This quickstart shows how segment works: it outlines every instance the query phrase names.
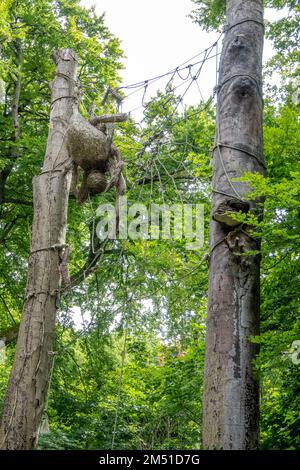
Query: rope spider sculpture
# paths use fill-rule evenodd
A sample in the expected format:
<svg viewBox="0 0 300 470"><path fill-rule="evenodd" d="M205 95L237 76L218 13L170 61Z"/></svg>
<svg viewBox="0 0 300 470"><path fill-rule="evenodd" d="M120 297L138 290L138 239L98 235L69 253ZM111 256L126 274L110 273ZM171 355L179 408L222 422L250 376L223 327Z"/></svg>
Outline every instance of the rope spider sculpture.
<svg viewBox="0 0 300 470"><path fill-rule="evenodd" d="M115 186L117 193L117 206L119 197L125 193L126 189L126 184L122 172L124 163L119 150L113 144L114 123L127 121L128 116L123 113L108 115L96 116L92 115L87 122L79 113L75 113L72 118L68 129L67 140L68 150L73 164L73 168L71 190L80 204L84 203L87 199L89 195L93 195L105 192ZM83 172L83 179L79 191L77 190L78 172L78 166ZM110 173L110 180L107 179L107 173Z"/></svg>

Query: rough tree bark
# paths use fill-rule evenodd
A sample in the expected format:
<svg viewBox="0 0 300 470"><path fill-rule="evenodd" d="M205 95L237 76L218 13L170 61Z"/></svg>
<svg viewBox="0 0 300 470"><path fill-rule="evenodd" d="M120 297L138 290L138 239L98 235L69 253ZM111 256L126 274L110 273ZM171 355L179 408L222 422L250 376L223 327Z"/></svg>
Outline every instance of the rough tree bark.
<svg viewBox="0 0 300 470"><path fill-rule="evenodd" d="M55 59L57 67L55 79L52 84L52 98L48 140L43 169L40 175L34 178L33 184L34 194L34 218L33 222L31 251L29 259L27 285L22 317L14 362L5 399L2 419L0 447L4 449L31 449L35 445L47 393L49 374L51 366L56 314L58 305L61 279L60 264L65 244L66 234L68 201L71 178L71 170L65 137L70 118L78 109L76 93L76 58L70 50L66 49L56 52Z"/></svg>
<svg viewBox="0 0 300 470"><path fill-rule="evenodd" d="M244 254L249 250L259 250L259 242L248 235L247 227L236 226L228 213L237 210L248 211L249 205L243 200L248 187L243 183L233 182L232 179L241 176L245 171L264 173L262 140L262 57L264 28L262 0L227 0L227 14L223 47L220 63L217 108L217 126L213 159L213 194L210 239L210 262L206 357L204 385L203 420L203 449L256 449L258 444L258 384L255 378L252 363L256 353L256 348L248 339L253 335L257 335L259 331L259 310L260 296L259 267L260 261L258 255ZM250 210L258 210L256 201L250 201Z"/></svg>

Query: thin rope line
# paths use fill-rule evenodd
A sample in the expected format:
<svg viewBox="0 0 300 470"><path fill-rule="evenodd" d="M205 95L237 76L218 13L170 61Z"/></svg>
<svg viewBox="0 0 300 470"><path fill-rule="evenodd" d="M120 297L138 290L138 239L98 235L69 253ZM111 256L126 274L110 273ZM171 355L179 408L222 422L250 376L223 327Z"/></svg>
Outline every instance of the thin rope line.
<svg viewBox="0 0 300 470"><path fill-rule="evenodd" d="M121 392L123 383L124 372L125 360L126 350L127 340L128 330L128 326L126 323L125 330L125 334L123 348L122 355L122 359L120 375L118 388L117 403L115 416L113 429L111 446L111 450L114 450L115 439L117 424L118 424L119 408L121 396Z"/></svg>
<svg viewBox="0 0 300 470"><path fill-rule="evenodd" d="M220 240L215 243L211 249L209 253L209 255L210 257L213 252L217 247L218 246L224 242L226 242L227 235Z"/></svg>
<svg viewBox="0 0 300 470"><path fill-rule="evenodd" d="M47 247L42 248L34 250L29 253L29 256L31 256L31 255L42 251L59 250L60 250L66 246L65 244L60 244L62 245L54 245Z"/></svg>
<svg viewBox="0 0 300 470"><path fill-rule="evenodd" d="M64 169L54 169L42 171L38 176L40 176L44 174L58 172L64 172L66 171L65 167Z"/></svg>
<svg viewBox="0 0 300 470"><path fill-rule="evenodd" d="M223 195L227 196L231 198L235 198L235 196L229 193L223 191L217 190L213 188L212 187L212 192Z"/></svg>
<svg viewBox="0 0 300 470"><path fill-rule="evenodd" d="M249 74L241 73L239 73L231 75L224 80L219 84L216 87L217 94L226 83L234 78L239 77L245 77L249 78L254 81L258 91L260 97L262 100L262 96L260 90L260 86L258 80L253 76Z"/></svg>
<svg viewBox="0 0 300 470"><path fill-rule="evenodd" d="M256 23L260 25L265 29L265 24L262 22L258 20L250 18L246 19L245 19L231 25L229 25L225 24L224 26L223 33L225 33L227 32L236 26L242 24L246 22L252 22Z"/></svg>
<svg viewBox="0 0 300 470"><path fill-rule="evenodd" d="M265 169L266 169L266 167L263 161L255 154L247 150L240 147L228 144L222 143L223 142L219 142L214 146L212 151L214 152L218 145L219 146L235 150L239 151L248 155L252 157L257 160L258 163Z"/></svg>

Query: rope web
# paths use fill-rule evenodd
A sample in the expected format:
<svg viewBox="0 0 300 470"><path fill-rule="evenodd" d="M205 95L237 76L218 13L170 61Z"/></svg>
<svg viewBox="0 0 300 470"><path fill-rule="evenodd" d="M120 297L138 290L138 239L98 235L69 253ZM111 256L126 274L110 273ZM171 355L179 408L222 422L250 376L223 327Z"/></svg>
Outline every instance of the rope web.
<svg viewBox="0 0 300 470"><path fill-rule="evenodd" d="M223 34L221 34L213 44L174 68L160 75L150 78L112 90L108 87L100 105L95 104L93 90L86 90L87 86L81 85L81 103L84 113L88 114L89 109L97 110L100 115L108 109L110 112L119 111L128 113L137 130L137 135L135 139L127 139L126 127L116 130L117 145L127 161L127 153L133 152L133 159L130 163L134 167L135 179L128 184L128 194L135 194L135 200L141 201L145 192L149 203L160 200L164 204L175 198L182 203L189 201L190 193L189 188L194 188L199 183L199 179L195 172L195 166L190 164L186 157L189 151L194 153L199 150L191 140L187 131L177 141L172 134L172 130L182 123L186 122L209 109L213 102L218 80L219 44ZM215 68L215 80L212 84L210 97L204 102L201 82L203 75L206 71L205 67L210 62ZM78 237L85 239L87 226L92 222L94 233L97 204L90 199L89 203L88 218L77 230ZM103 242L101 246L95 246L93 235L91 239L92 253L98 261L102 259L107 242ZM186 107L186 99L195 89L198 94L200 106ZM140 103L139 107L130 108L130 99L133 95L139 96ZM167 194L167 189L171 185L175 189L171 199ZM159 99L159 110L155 113L151 108ZM160 111L169 105L172 111L163 115ZM163 81L163 91L156 86ZM151 90L157 93L156 97L151 97ZM211 142L209 151L214 146ZM85 279L85 271L81 276ZM151 111L151 120L148 116Z"/></svg>
<svg viewBox="0 0 300 470"><path fill-rule="evenodd" d="M135 138L128 138L127 124L115 130L116 146L120 149L125 161L134 169L135 179L128 182L128 199L132 194L135 200L167 204L171 202L190 202L190 196L200 183L193 164L188 159L189 152L197 153L199 149L189 135L188 126L180 133L180 125L211 109L217 87L221 35L213 44L174 68L160 75L114 89L107 88L105 95L100 103L95 104L95 94L85 86L80 86L82 112L87 115L92 107L100 115L106 112L124 112L129 114L131 125L135 126ZM66 352L79 340L85 341L89 333L96 327L100 317L105 315L106 303L93 305L88 295L89 285L84 270L81 277L85 284L79 288L75 285L71 287L76 305L89 314L89 321L82 319L82 326L69 341L65 342L62 333L58 343L58 350L53 354L60 355ZM109 311L110 321L119 315L123 326L124 340L119 382L117 392L111 447L114 448L120 411L127 338L132 314L132 302L123 279L120 280L126 292L126 299L115 304ZM86 238L88 231L90 236L90 249L93 256L91 262L105 262L105 253L111 244L115 248L114 242L106 241L99 243L95 237L95 216L98 202L90 199L85 209L88 218L75 229L79 245L87 247ZM117 271L123 272L124 251L122 246L115 250L116 256L110 274L112 280L118 275ZM200 261L179 276L167 280L164 287L169 289L184 278L190 275L204 263ZM208 65L213 68L213 77L210 95L206 100L202 78ZM69 304L68 296L62 296L66 313L61 316L62 331L70 325L69 317L72 310ZM105 295L113 298L120 287L111 282ZM198 105L189 105L189 100L192 94L197 95ZM149 290L149 295L155 295L162 286ZM178 128L178 138L174 137L173 131ZM212 140L209 149L204 150L210 152L214 145ZM103 293L98 290L98 298L103 298ZM127 161L127 155L131 155L131 161ZM126 269L126 281L130 275Z"/></svg>
<svg viewBox="0 0 300 470"><path fill-rule="evenodd" d="M131 162L135 167L136 179L128 184L128 192L138 194L137 200L141 199L147 187L147 199L151 204L155 188L158 187L161 203L167 203L166 192L166 186L172 184L177 200L182 203L187 202L189 193L180 189L184 180L191 185L196 184L196 176L185 157L189 151L198 151L187 134L177 142L172 135L172 130L182 123L209 109L213 101L217 84L219 53L219 45L222 34L211 45L172 69L159 75L152 77L112 90L108 87L100 106L95 105L88 91L82 91L82 102L85 112L92 105L100 114L108 108L127 113L138 130L138 135L134 142L126 140L126 130L116 130L117 146L126 159L126 154L133 151L135 155L135 162ZM206 72L208 64L215 69L214 80L209 97L205 102L202 81L202 77ZM192 96L201 104L198 108L194 105L187 106ZM155 115L154 104L159 104L159 109ZM169 164L165 163L167 154ZM165 108L165 116L162 114Z"/></svg>
<svg viewBox="0 0 300 470"><path fill-rule="evenodd" d="M85 114L91 106L101 114L108 108L110 112L115 110L129 113L131 120L138 130L137 141L126 140L126 126L122 131L116 130L118 140L117 144L126 159L127 152L133 152L134 160L133 164L137 175L134 181L129 183L128 194L135 194L135 200L139 201L143 200L143 194L148 203L161 201L164 205L176 198L181 203L190 201L190 188L194 189L199 179L194 170L194 164L191 169L185 155L190 151L198 152L187 132L178 140L174 139L170 132L178 125L208 110L213 102L218 80L218 68L221 34L213 44L171 70L160 75L131 84L122 86L115 90L108 88L100 105L96 105L90 91L84 90L85 86L81 86L81 103ZM88 218L75 229L80 245L84 247L88 226L89 228L91 249L93 256L90 264L102 262L109 240L95 244L95 219L97 203L89 199L87 212ZM204 102L201 83L201 79L205 71L206 64L213 61L215 70L214 79L210 97ZM171 104L171 111L164 116L152 112L151 121L147 115L153 105L159 99L159 110ZM198 93L200 106L192 106L188 110L185 100L193 89ZM90 321L86 322L82 330L83 334L87 333L95 324L94 314L91 313ZM79 281L70 288L77 298L79 306L83 303L78 300L84 291L76 286ZM139 96L140 103L138 107L130 108L130 98L134 95ZM113 270L115 274L123 254L122 247L120 251L116 250L117 258ZM158 126L149 132L149 121L155 122L158 118ZM86 285L86 307L92 312L88 296L88 285ZM170 185L174 191L170 198L167 193L167 189ZM81 278L86 284L86 272L82 271ZM162 92L157 86L163 80L164 87ZM140 160L147 153L147 159L140 166ZM118 306L113 313L122 312L122 306ZM155 98L151 98L151 89L158 94ZM143 111L137 115L142 119L136 120L136 111ZM172 163L172 171L168 166L168 162ZM184 276L190 276L188 271ZM178 95L178 90L183 90Z"/></svg>

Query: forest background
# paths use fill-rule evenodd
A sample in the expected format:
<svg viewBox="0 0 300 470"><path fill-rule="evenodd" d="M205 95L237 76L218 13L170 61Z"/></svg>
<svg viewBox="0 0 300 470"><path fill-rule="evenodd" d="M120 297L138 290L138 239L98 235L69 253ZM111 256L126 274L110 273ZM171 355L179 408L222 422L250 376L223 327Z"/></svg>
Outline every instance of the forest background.
<svg viewBox="0 0 300 470"><path fill-rule="evenodd" d="M205 207L205 244L202 250L186 251L185 241L129 240L111 242L102 253L97 252L97 239L94 235L96 209L101 202L114 202L114 194L106 193L92 198L80 208L72 197L69 206L68 244L72 245L70 267L72 290L62 296L58 321L50 389L39 446L48 449L180 449L199 448L201 431L201 403L204 361L208 266L204 258L208 250L208 227L211 191L211 168L210 161L215 129L215 108L212 96L192 106L182 106L182 98L192 79L186 78L181 89L171 82L155 96L145 96L141 103L144 112L142 125L133 118L119 127L114 139L126 163L127 196L129 200L157 203L202 203ZM122 52L119 41L106 27L105 18L96 14L95 10L83 8L77 0L2 0L0 4L0 283L0 399L3 400L13 359L25 288L32 219L32 178L39 173L43 161L48 131L50 92L49 85L54 75L53 50L69 46L79 55L79 77L81 84L81 114L86 115L93 102L100 112L115 111L116 103L112 98L102 105L106 89L119 87ZM261 383L261 449L296 449L300 447L299 380L300 325L299 320L299 230L300 226L299 189L299 7L297 1L267 0L265 5L284 12L278 21L266 24L266 35L272 41L275 54L264 68L264 150L268 173L266 178L244 175L251 180L253 195L265 197L264 222L253 221L256 233L262 237L262 261L261 336L251 339L261 345L255 367ZM203 29L222 31L224 17L224 2L219 0L196 1L192 19ZM275 73L280 77L276 84L271 81ZM144 91L143 84L131 90ZM131 91L123 88L124 98ZM17 119L13 111L18 104ZM78 315L83 317L79 328Z"/></svg>

